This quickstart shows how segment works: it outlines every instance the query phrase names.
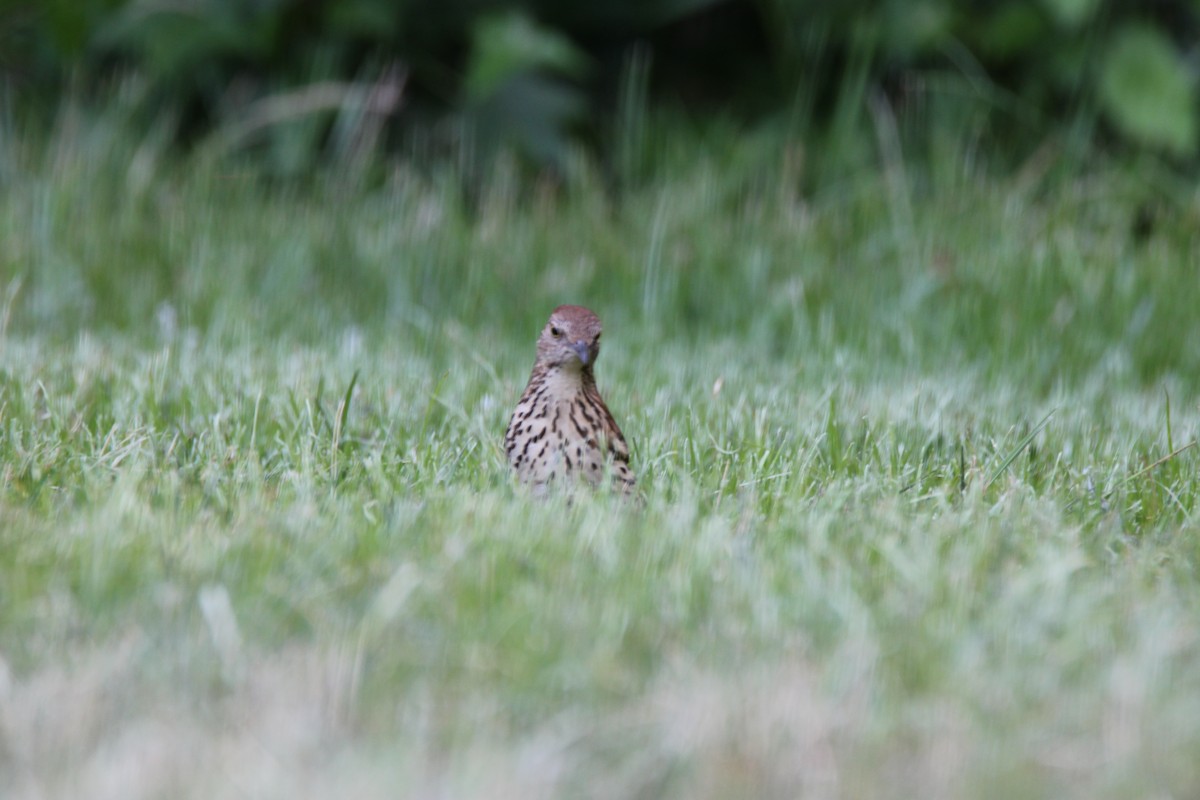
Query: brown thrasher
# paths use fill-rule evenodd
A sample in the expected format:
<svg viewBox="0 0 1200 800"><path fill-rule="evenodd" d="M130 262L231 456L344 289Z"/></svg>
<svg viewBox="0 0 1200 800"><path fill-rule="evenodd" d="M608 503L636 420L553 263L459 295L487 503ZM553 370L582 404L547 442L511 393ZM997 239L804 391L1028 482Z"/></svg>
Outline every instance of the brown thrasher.
<svg viewBox="0 0 1200 800"><path fill-rule="evenodd" d="M505 436L505 453L519 480L530 485L536 495L544 494L557 479L568 479L598 486L606 473L611 473L614 489L628 496L634 491L635 477L629 466L629 450L624 437L597 390L593 370L600 349L601 323L595 313L581 306L565 305L555 308L538 339L536 360L529 380L510 421Z"/></svg>

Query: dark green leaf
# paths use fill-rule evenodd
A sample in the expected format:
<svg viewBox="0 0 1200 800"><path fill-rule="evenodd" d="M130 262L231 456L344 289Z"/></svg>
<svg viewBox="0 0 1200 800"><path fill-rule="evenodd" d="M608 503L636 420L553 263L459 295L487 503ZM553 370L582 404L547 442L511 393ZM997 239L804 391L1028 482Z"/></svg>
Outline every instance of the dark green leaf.
<svg viewBox="0 0 1200 800"><path fill-rule="evenodd" d="M1195 153L1197 126L1194 90L1184 62L1168 38L1160 30L1140 25L1129 25L1118 31L1108 49L1099 86L1103 108L1110 121L1126 136L1138 143L1158 147L1180 155Z"/></svg>
<svg viewBox="0 0 1200 800"><path fill-rule="evenodd" d="M586 65L586 57L566 36L554 30L538 26L522 14L514 12L503 15L483 18L473 28L471 61L466 80L466 93L469 98L479 100L491 94L500 86L517 74L532 69L545 69L576 77L582 74Z"/></svg>

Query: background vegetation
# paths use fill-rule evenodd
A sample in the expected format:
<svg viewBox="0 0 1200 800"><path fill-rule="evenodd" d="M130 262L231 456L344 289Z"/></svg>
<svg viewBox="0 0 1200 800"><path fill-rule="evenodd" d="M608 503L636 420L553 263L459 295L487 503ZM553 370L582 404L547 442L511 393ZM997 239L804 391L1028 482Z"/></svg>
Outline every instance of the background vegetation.
<svg viewBox="0 0 1200 800"><path fill-rule="evenodd" d="M162 0L5 0L0 5L0 67L10 104L56 96L65 88L104 100L118 92L133 96L144 122L185 143L201 139L220 151L250 150L283 173L305 169L319 156L351 157L385 139L413 153L453 155L472 171L498 150L514 149L536 166L563 169L572 145L590 142L620 179L637 179L638 162L620 149L649 107L679 106L693 113L772 122L800 135L825 134L838 141L856 131L868 97L901 109L950 104L971 109L989 134L1006 138L1066 123L1190 161L1197 149L1195 43L1200 33L1200 4L1194 1L1023 0L981 3L946 0L853 0L832 5L820 0L637 0L624 2L363 0L198 0L184 4Z"/></svg>

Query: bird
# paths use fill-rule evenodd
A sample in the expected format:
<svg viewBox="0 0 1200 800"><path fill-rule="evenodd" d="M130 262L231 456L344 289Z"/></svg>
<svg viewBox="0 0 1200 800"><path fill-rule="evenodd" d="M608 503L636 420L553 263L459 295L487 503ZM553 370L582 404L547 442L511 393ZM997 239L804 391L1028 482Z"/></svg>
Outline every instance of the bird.
<svg viewBox="0 0 1200 800"><path fill-rule="evenodd" d="M620 429L599 393L594 376L594 365L599 354L602 329L600 318L592 311L579 305L561 305L552 312L537 340L537 355L530 377L511 418L504 437L505 454L519 482L529 485L536 496L545 496L557 482L567 485L583 483L597 489L610 474L614 492L630 497L635 491L636 477L630 466L630 450Z"/></svg>

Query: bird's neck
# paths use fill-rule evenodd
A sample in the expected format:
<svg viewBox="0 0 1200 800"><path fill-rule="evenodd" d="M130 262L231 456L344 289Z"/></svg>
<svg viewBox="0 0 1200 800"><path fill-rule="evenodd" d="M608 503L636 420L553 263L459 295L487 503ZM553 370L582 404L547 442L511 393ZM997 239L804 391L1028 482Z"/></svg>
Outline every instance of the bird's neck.
<svg viewBox="0 0 1200 800"><path fill-rule="evenodd" d="M591 367L561 365L541 366L535 369L535 375L540 372L540 381L546 385L552 395L560 396L576 394L596 385Z"/></svg>

